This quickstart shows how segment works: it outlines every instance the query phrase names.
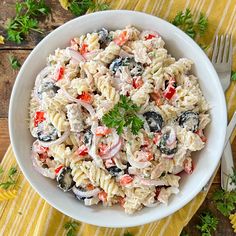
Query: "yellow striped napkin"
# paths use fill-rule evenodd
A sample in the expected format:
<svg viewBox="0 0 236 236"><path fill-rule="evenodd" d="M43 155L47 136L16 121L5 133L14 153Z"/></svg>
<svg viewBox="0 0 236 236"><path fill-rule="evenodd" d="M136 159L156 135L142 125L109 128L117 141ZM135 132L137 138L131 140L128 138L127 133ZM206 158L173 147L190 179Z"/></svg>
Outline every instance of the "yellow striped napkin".
<svg viewBox="0 0 236 236"><path fill-rule="evenodd" d="M20 172L17 177L17 185L20 186L17 196L14 200L0 202L0 235L32 235L36 236L55 235L66 235L66 231L63 226L68 220L73 220L59 212L48 204L34 191ZM190 0L185 1L181 0L114 0L109 2L111 9L124 9L142 11L155 15L167 20L173 19L177 12L186 8L190 8L192 12L198 14L201 12L205 13L209 20L209 27L208 34L197 41L210 46L207 53L210 55L213 43L214 36L217 34L230 33L234 36L234 53L236 50L236 34L235 30L236 18L236 0L224 0L220 1L210 0L198 0L200 1ZM206 197L207 192L201 192L188 204L174 214L159 221L137 227L128 228L129 232L136 236L144 236L179 235L183 228L189 221L198 209ZM119 229L98 227L86 224L81 222L78 231L78 235L89 236L115 236L122 235L128 230L124 228ZM236 106L236 82L232 82L226 94L228 105L228 114L230 118ZM16 162L10 146L1 164L5 171L9 170L11 166L15 166ZM236 69L236 54L234 54L234 69ZM233 136L235 138L236 131Z"/></svg>

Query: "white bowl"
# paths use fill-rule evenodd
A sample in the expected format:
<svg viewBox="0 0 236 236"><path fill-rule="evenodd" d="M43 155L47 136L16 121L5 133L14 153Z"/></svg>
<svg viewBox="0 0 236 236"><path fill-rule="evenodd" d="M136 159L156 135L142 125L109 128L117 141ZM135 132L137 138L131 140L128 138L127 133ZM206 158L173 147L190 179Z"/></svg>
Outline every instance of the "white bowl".
<svg viewBox="0 0 236 236"><path fill-rule="evenodd" d="M23 173L32 186L47 202L60 211L73 218L94 225L110 227L130 227L148 223L165 217L180 209L196 196L207 183L214 172L220 159L222 153L226 130L226 121L227 121L225 100L219 79L211 63L205 54L201 49L193 40L180 30L171 24L161 19L144 13L121 10L115 11L107 11L95 13L83 16L70 21L53 31L38 44L27 58L18 75L13 89L10 102L9 117L10 138L17 161ZM159 32L163 38L170 53L176 58L185 57L192 59L195 63L192 71L199 79L200 85L204 95L211 107L210 111L212 120L207 129L207 136L208 140L206 146L202 151L198 152L193 155L195 166L193 174L189 176L184 175L180 185L180 193L170 199L168 206L162 205L155 208L145 208L139 212L133 215L126 215L120 207L105 208L101 206L87 207L77 201L71 193L65 193L56 187L56 182L44 177L35 171L32 165L30 157L30 150L33 140L28 128L28 110L31 90L33 88L36 76L45 65L47 56L54 51L57 47L63 48L67 46L71 38L104 27L110 29L115 29L122 28L130 24L142 29L150 29Z"/></svg>

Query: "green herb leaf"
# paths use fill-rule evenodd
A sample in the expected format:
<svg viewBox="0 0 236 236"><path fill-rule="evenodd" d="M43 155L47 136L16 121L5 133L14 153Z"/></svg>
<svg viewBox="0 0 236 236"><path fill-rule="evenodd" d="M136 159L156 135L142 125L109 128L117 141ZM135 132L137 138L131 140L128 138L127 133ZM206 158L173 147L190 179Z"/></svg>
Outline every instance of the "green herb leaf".
<svg viewBox="0 0 236 236"><path fill-rule="evenodd" d="M189 236L188 233L186 233L183 229L180 235L181 236Z"/></svg>
<svg viewBox="0 0 236 236"><path fill-rule="evenodd" d="M118 134L122 133L124 127L126 127L130 126L131 130L133 134L137 134L139 130L143 127L143 122L136 114L139 110L138 106L132 102L133 101L123 95L120 96L120 101L114 107L114 108L102 117L102 121L107 127L116 129Z"/></svg>
<svg viewBox="0 0 236 236"><path fill-rule="evenodd" d="M9 61L11 65L11 67L15 70L19 69L21 66L21 65L18 60L18 59L14 57L11 55L9 57Z"/></svg>
<svg viewBox="0 0 236 236"><path fill-rule="evenodd" d="M11 176L11 177L15 175L17 172L17 168L15 167L11 167L8 173L9 177Z"/></svg>
<svg viewBox="0 0 236 236"><path fill-rule="evenodd" d="M197 22L198 23L194 23L193 16L190 9L186 9L185 12L181 11L178 13L172 21L171 23L178 27L182 30L192 38L195 39L195 38L197 34L204 35L208 27L208 20L202 12Z"/></svg>
<svg viewBox="0 0 236 236"><path fill-rule="evenodd" d="M0 183L0 188L4 189L5 190L6 190L11 186L15 184L15 181L6 181L8 182Z"/></svg>
<svg viewBox="0 0 236 236"><path fill-rule="evenodd" d="M231 74L231 80L236 81L236 71L232 71Z"/></svg>
<svg viewBox="0 0 236 236"><path fill-rule="evenodd" d="M236 205L236 191L233 191L229 192L222 189L215 192L214 192L213 196L213 200L215 203L218 210L225 216L229 216L234 209L235 211Z"/></svg>
<svg viewBox="0 0 236 236"><path fill-rule="evenodd" d="M41 15L45 15L49 14L50 10L48 6L46 5L44 0L38 0L40 1L32 0L26 0L23 2L17 2L15 6L16 15L15 18L9 20L7 25L6 27L8 38L8 40L18 43L18 44L21 43L24 38L28 35L30 31L35 31L41 33L43 32L38 28L38 20L34 17L37 17Z"/></svg>
<svg viewBox="0 0 236 236"><path fill-rule="evenodd" d="M0 176L4 171L2 167L1 165L0 167Z"/></svg>
<svg viewBox="0 0 236 236"><path fill-rule="evenodd" d="M16 182L13 177L14 177L14 176L17 172L17 171L16 167L11 167L8 173L8 180L6 182L0 183L0 188L7 190L9 187L16 184ZM0 174L3 173L3 170L1 166L0 169Z"/></svg>
<svg viewBox="0 0 236 236"><path fill-rule="evenodd" d="M69 221L65 223L64 226L65 229L68 230L66 235L69 236L75 236L76 234L77 228L78 230L79 223L75 221Z"/></svg>
<svg viewBox="0 0 236 236"><path fill-rule="evenodd" d="M195 227L203 234L201 235L207 236L211 236L211 232L216 230L216 228L218 224L218 219L209 212L205 212L200 215L200 220L201 220L200 224Z"/></svg>
<svg viewBox="0 0 236 236"><path fill-rule="evenodd" d="M74 0L70 1L68 8L75 16L80 16L84 14L89 10L94 11L101 11L109 9L109 6L107 4L103 3L97 3L97 1L89 0Z"/></svg>
<svg viewBox="0 0 236 236"><path fill-rule="evenodd" d="M135 235L131 234L128 230L127 232L125 232L123 236L133 236Z"/></svg>

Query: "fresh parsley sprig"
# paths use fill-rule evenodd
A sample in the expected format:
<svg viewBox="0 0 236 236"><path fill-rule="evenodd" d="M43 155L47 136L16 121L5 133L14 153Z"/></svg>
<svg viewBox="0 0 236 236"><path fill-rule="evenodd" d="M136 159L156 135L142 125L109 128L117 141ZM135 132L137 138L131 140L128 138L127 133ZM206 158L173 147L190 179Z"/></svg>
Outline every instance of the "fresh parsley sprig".
<svg viewBox="0 0 236 236"><path fill-rule="evenodd" d="M9 57L9 61L12 68L15 70L19 69L21 66L20 61L19 63L18 59L11 55Z"/></svg>
<svg viewBox="0 0 236 236"><path fill-rule="evenodd" d="M75 236L78 229L79 223L75 221L69 221L65 223L64 226L64 227L67 231L67 232L66 236Z"/></svg>
<svg viewBox="0 0 236 236"><path fill-rule="evenodd" d="M76 16L80 16L84 14L89 10L94 11L100 11L109 9L109 6L105 3L98 3L97 1L89 0L72 0L69 2L68 9Z"/></svg>
<svg viewBox="0 0 236 236"><path fill-rule="evenodd" d="M16 182L14 178L14 177L17 172L17 171L16 167L11 167L8 173L8 180L6 182L0 183L0 188L7 190L9 187L16 184ZM3 169L1 167L1 173L3 173Z"/></svg>
<svg viewBox="0 0 236 236"><path fill-rule="evenodd" d="M200 220L201 220L200 224L195 227L200 231L202 236L211 236L211 232L216 230L216 228L218 224L218 219L209 212L207 211L208 212L203 212L200 216Z"/></svg>
<svg viewBox="0 0 236 236"><path fill-rule="evenodd" d="M8 40L18 43L18 44L22 42L29 33L31 31L35 31L41 33L43 32L38 28L38 20L35 18L41 15L45 15L49 14L50 10L48 6L46 5L44 0L26 0L22 2L16 2L15 8L16 14L16 16L12 19L10 19L6 27L8 37Z"/></svg>
<svg viewBox="0 0 236 236"><path fill-rule="evenodd" d="M236 81L236 71L232 71L231 74L231 80Z"/></svg>
<svg viewBox="0 0 236 236"><path fill-rule="evenodd" d="M197 35L197 34L204 35L208 27L208 20L204 14L202 13L201 13L197 22L196 24L193 19L193 14L192 14L190 9L185 9L187 10L178 12L174 19L173 19L171 23L178 27L182 30L192 38L195 39Z"/></svg>
<svg viewBox="0 0 236 236"><path fill-rule="evenodd" d="M127 97L123 95L120 96L120 100L114 107L114 108L102 117L102 121L107 127L116 129L118 134L122 133L124 127L130 126L131 130L133 134L137 134L139 130L143 127L143 122L137 115L138 110L139 112L139 107L135 104Z"/></svg>

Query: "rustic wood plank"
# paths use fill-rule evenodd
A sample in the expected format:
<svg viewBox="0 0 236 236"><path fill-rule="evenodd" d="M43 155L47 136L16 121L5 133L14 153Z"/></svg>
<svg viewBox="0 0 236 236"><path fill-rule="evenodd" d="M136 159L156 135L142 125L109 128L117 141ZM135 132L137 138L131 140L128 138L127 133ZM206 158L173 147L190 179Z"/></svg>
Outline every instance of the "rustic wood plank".
<svg viewBox="0 0 236 236"><path fill-rule="evenodd" d="M13 42L6 41L5 45L0 45L0 49L2 48L6 48L6 49L10 48L19 49L17 48L31 49L42 39L49 33L56 28L61 25L75 17L70 13L70 12L63 9L58 2L58 0L46 0L47 5L53 10L49 16L45 17L44 16L40 18L39 27L43 32L43 34L32 32L30 34L22 43L18 45ZM8 37L7 36L5 28L7 21L7 19L12 18L15 16L15 0L6 0L2 2L1 1L0 10L1 14L0 15L0 35L2 35L6 38Z"/></svg>
<svg viewBox="0 0 236 236"><path fill-rule="evenodd" d="M8 109L10 96L14 82L18 72L18 70L13 70L10 64L9 60L9 56L12 55L18 59L21 64L23 64L23 63L30 52L29 50L0 50L0 59L1 57L0 64L0 73L1 77L0 84L0 118L6 118L8 115Z"/></svg>
<svg viewBox="0 0 236 236"><path fill-rule="evenodd" d="M10 143L9 133L8 128L8 119L6 118L0 118L0 163Z"/></svg>

